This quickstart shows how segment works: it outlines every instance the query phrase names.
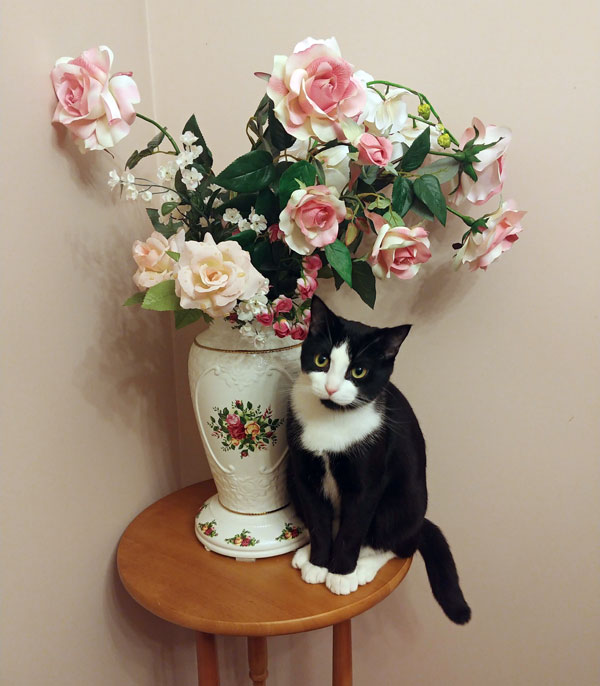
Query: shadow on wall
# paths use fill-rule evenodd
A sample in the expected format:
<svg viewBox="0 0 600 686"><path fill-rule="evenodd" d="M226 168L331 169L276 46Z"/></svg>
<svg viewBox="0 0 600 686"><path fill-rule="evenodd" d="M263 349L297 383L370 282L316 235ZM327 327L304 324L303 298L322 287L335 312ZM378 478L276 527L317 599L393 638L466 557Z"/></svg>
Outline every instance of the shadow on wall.
<svg viewBox="0 0 600 686"><path fill-rule="evenodd" d="M106 616L104 625L110 629L114 652L123 668L130 674L131 684L138 683L141 674L147 674L145 682L154 686L180 686L185 683L192 684L197 680L194 633L158 618L143 608L131 598L123 586L118 574L115 553L108 563L107 568L105 594L107 599L104 605Z"/></svg>
<svg viewBox="0 0 600 686"><path fill-rule="evenodd" d="M146 455L160 483L166 483L172 489L180 484L177 427L170 314L145 311L137 306L123 307L123 302L137 290L131 278L136 269L130 250L134 240L147 237L150 227L143 205L120 199L117 189L111 193L107 185L108 171L121 163L102 153L81 155L72 142L65 139L66 132L58 129L55 144L63 149L60 153L70 164L74 181L90 199L88 217L64 216L64 244L70 246L73 274L65 276L80 310L86 312L85 323L92 322L92 328L82 339L88 344L79 363L75 365L72 383L95 409L101 419L147 447ZM75 318L73 331L78 325Z"/></svg>

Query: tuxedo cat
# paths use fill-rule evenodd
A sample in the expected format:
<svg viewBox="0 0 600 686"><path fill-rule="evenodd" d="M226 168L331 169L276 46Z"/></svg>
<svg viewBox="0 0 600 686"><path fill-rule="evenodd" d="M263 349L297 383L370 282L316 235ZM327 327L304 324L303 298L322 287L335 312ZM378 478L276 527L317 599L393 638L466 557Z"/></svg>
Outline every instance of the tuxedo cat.
<svg viewBox="0 0 600 686"><path fill-rule="evenodd" d="M310 533L310 544L297 551L292 562L307 583L324 583L335 594L348 594L372 580L383 565L393 557L409 558L418 550L423 556L433 594L448 617L459 625L469 621L471 613L462 593L452 554L440 529L424 517L427 505L425 443L417 420L407 400L389 380L397 352L410 329L409 325L380 329L338 317L316 296L312 299L312 317L308 334L301 351L301 372L292 390L287 426L289 448L288 487L291 500Z"/></svg>

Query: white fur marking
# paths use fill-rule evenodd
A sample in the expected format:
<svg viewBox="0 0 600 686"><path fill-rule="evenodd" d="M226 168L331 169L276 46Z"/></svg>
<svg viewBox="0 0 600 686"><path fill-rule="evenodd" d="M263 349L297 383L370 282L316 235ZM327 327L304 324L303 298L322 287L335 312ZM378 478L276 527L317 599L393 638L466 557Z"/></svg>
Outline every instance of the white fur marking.
<svg viewBox="0 0 600 686"><path fill-rule="evenodd" d="M302 427L300 439L304 447L311 452L318 454L325 452L343 452L352 445L373 435L380 428L382 421L381 416L373 402L347 410L330 410L321 403L319 397L314 391L314 385L307 374L301 373L296 381L292 390L291 400L294 412Z"/></svg>
<svg viewBox="0 0 600 686"><path fill-rule="evenodd" d="M336 517L339 512L340 495L337 483L330 469L330 459L328 455L324 454L322 456L325 472L322 483L322 490L324 495L331 503L334 509Z"/></svg>

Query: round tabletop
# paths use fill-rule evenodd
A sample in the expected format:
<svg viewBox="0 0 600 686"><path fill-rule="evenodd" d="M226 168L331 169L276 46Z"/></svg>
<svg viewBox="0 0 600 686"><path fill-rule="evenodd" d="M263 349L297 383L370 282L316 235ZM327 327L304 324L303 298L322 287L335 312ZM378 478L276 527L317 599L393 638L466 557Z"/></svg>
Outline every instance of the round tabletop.
<svg viewBox="0 0 600 686"><path fill-rule="evenodd" d="M347 596L338 596L330 592L324 584L312 585L303 582L299 572L291 566L292 553L250 562L240 561L206 550L194 534L194 517L206 499L216 491L213 481L205 481L180 490L161 499L139 514L126 529L118 546L117 561L120 577L126 589L137 602L152 613L174 624L206 633L245 636L265 636L294 633L326 627L354 617L375 605L393 591L405 577L411 564L411 559L392 559L382 568L373 581Z"/></svg>

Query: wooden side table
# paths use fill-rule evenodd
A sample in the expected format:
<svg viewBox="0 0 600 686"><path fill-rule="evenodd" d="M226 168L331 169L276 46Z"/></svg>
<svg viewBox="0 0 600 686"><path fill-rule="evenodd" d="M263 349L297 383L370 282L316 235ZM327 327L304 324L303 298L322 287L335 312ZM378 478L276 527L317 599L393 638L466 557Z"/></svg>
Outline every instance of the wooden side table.
<svg viewBox="0 0 600 686"><path fill-rule="evenodd" d="M351 618L374 606L398 586L408 571L412 560L393 559L381 569L374 581L348 596L335 596L323 585L309 585L302 581L299 572L290 566L293 553L251 562L241 562L205 550L194 535L194 517L203 502L216 491L213 481L206 481L180 490L161 499L142 512L126 529L118 545L117 561L120 577L129 594L147 610L167 621L197 631L198 686L219 686L215 634L248 636L248 656L251 680L255 686L265 686L267 677L267 636L296 633L333 625L333 686L352 686Z"/></svg>

